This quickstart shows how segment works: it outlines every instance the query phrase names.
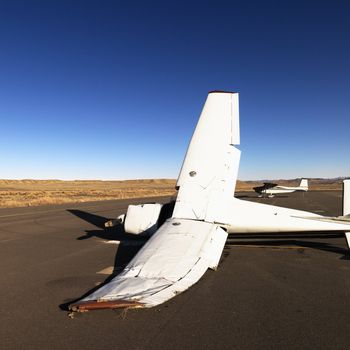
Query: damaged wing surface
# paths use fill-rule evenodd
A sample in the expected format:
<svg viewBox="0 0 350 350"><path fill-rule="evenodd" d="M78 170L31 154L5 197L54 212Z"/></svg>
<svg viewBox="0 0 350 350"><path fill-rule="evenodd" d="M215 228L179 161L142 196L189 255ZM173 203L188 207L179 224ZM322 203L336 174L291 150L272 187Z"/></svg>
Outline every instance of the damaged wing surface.
<svg viewBox="0 0 350 350"><path fill-rule="evenodd" d="M188 288L199 280L208 268L216 269L228 234L217 225L199 221L172 218L165 222L127 266L124 271L107 284L79 302L69 306L74 311L81 311L100 308L133 307L151 307L163 303Z"/></svg>

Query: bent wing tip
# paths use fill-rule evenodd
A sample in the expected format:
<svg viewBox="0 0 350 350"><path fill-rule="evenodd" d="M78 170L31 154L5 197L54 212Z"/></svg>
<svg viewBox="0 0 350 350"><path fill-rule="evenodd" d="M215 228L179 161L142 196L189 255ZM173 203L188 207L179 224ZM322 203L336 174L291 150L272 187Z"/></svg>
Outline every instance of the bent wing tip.
<svg viewBox="0 0 350 350"><path fill-rule="evenodd" d="M69 310L75 312L84 312L92 310L102 309L106 309L129 308L144 308L145 304L135 301L118 299L120 300L94 300L82 301L69 305Z"/></svg>
<svg viewBox="0 0 350 350"><path fill-rule="evenodd" d="M222 93L235 94L239 92L236 92L232 91L216 90L211 90L213 91L209 91L208 94L215 93Z"/></svg>

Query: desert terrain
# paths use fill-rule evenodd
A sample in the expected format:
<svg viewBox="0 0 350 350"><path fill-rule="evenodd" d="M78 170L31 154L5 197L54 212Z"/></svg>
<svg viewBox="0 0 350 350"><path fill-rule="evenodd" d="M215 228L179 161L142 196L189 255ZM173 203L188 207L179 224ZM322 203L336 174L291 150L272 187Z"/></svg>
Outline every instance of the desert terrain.
<svg viewBox="0 0 350 350"><path fill-rule="evenodd" d="M0 207L9 207L34 206L41 205L71 203L132 198L154 197L162 195L170 195L175 194L175 180L163 179L155 180L137 180L115 181L94 181L90 180L86 181L79 180L75 181L47 180L0 180Z"/></svg>
<svg viewBox="0 0 350 350"><path fill-rule="evenodd" d="M79 180L73 181L51 180L0 180L0 207L4 208L56 204L85 202L103 200L111 200L133 198L138 198L174 195L176 194L175 185L177 180L173 179L147 179L143 180L108 181L90 180ZM258 186L267 181L289 186L295 186L299 185L300 179L283 180L277 179L273 180L249 181L237 181L236 191L252 191L253 187ZM334 179L309 179L309 190L341 190L342 186L342 178Z"/></svg>

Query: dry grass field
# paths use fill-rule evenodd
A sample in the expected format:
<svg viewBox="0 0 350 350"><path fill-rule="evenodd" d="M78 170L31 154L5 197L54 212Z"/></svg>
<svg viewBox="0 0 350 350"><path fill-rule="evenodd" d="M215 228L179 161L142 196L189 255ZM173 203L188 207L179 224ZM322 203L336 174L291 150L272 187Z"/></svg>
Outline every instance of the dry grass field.
<svg viewBox="0 0 350 350"><path fill-rule="evenodd" d="M176 180L170 179L151 179L149 180L105 181L83 181L79 180L75 181L47 180L0 180L0 207L17 207L67 203L132 198L150 197L166 195L176 195L175 186ZM341 179L310 179L309 184L309 190L340 190L342 185ZM251 191L253 187L263 184L259 181L237 181L236 191ZM292 180L271 180L281 185L296 186L299 184L299 179Z"/></svg>
<svg viewBox="0 0 350 350"><path fill-rule="evenodd" d="M55 204L104 200L148 197L175 194L175 180L162 179L156 180L139 180L117 181L71 181L49 180L0 180L0 207L9 207L32 206L51 204Z"/></svg>

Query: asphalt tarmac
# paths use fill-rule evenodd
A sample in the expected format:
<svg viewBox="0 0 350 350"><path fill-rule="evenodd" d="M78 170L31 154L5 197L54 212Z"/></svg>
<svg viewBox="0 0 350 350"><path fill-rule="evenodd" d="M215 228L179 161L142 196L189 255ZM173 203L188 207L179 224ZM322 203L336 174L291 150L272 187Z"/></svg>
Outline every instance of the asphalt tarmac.
<svg viewBox="0 0 350 350"><path fill-rule="evenodd" d="M6 209L0 209L0 325L0 349L213 349L348 349L350 341L350 258L343 236L338 234L305 234L232 236L228 239L218 270L208 271L196 285L164 304L153 309L119 310L101 310L75 315L73 319L68 316L67 305L85 294L122 269L143 244L143 239L123 234L119 229L103 229L104 221L123 213L130 203L148 202L145 200L119 200L68 205ZM286 195L269 199L257 198L256 193L241 193L236 196L246 199L310 211L326 215L341 215L341 192L310 192Z"/></svg>

